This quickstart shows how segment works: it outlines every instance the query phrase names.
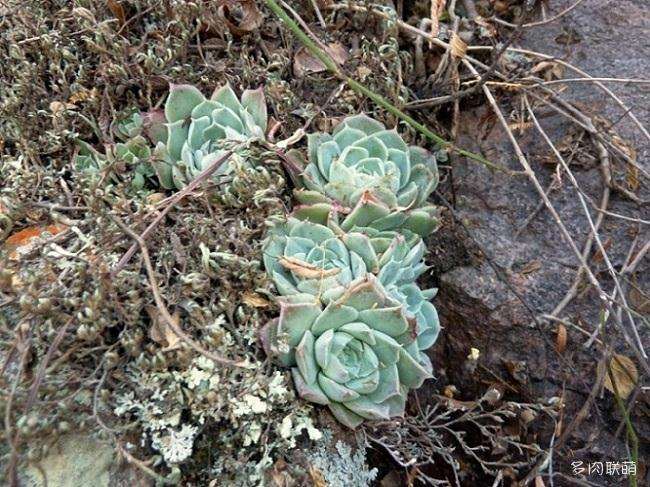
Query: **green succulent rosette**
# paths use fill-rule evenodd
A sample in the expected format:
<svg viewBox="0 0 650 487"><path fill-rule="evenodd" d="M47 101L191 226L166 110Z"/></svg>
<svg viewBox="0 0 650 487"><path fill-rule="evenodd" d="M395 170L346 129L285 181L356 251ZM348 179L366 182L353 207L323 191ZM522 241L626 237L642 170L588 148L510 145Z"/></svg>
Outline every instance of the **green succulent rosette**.
<svg viewBox="0 0 650 487"><path fill-rule="evenodd" d="M440 331L440 324L437 310L431 302L438 290L434 288L422 290L416 282L417 278L428 269L424 261L425 245L421 238L415 246L409 246L402 236L397 236L388 249L382 254L378 278L390 296L400 302L405 304L407 312L416 318L416 339L415 344L421 352L428 349L435 343ZM423 359L428 360L427 356L422 354Z"/></svg>
<svg viewBox="0 0 650 487"><path fill-rule="evenodd" d="M342 232L337 227L333 228L290 216L286 221L274 226L263 243L263 256L265 268L280 295L311 294L326 304L352 282L370 274L374 274L392 298L404 304L408 314L416 320L416 333L419 350L424 350L430 347L436 340L440 327L435 307L428 301L435 295L436 289L421 290L415 281L427 268L423 259L426 248L420 237L415 245L410 245L402 235L392 232L391 243L384 249L383 237L379 240L359 232Z"/></svg>
<svg viewBox="0 0 650 487"><path fill-rule="evenodd" d="M417 347L415 319L409 317L404 304L391 297L374 275L368 274L363 278L353 281L348 287L333 294L331 302L325 306L311 294L293 294L279 299L281 309L279 318L269 323L263 330L262 342L268 355L276 357L284 364L292 367L292 373L298 394L306 400L327 406L341 423L353 429L366 420L386 419L396 416L403 416L408 389L420 387L425 379L431 377L430 364Z"/></svg>
<svg viewBox="0 0 650 487"><path fill-rule="evenodd" d="M196 177L200 172L225 153L225 144L229 142L242 142L257 139L264 139L267 126L267 110L262 89L244 91L240 100L228 84L217 89L210 98L206 98L196 87L189 85L171 85L169 95L164 108L164 125L166 132L163 140L157 142L153 164L162 186L169 189L183 187ZM229 163L224 165L214 174L218 175L227 173L234 164Z"/></svg>
<svg viewBox="0 0 650 487"><path fill-rule="evenodd" d="M340 225L344 232L367 227L378 231L393 230L406 230L425 237L439 226L439 207L427 204L428 198L437 185L439 178L435 156L424 149L406 144L395 129L389 131L379 122L363 114L345 118L334 130L332 134L318 133L308 135L308 147L309 161L302 175L305 188L296 191L296 198L305 205L324 204L343 215Z"/></svg>
<svg viewBox="0 0 650 487"><path fill-rule="evenodd" d="M106 152L102 154L96 150L88 143L81 141L77 141L78 149L75 164L77 170L85 172L98 174L108 166L117 163L125 164L130 167L131 183L134 188L143 189L146 179L155 177L155 173L149 161L151 156L151 148L148 142L138 131L136 135L106 148ZM111 179L116 180L115 175Z"/></svg>
<svg viewBox="0 0 650 487"><path fill-rule="evenodd" d="M347 286L354 280L379 271L379 258L369 238L363 234L351 232L337 235L331 228L312 222L289 217L286 221L275 226L263 244L263 257L266 271L273 281L280 295L307 293L320 298L332 289Z"/></svg>
<svg viewBox="0 0 650 487"><path fill-rule="evenodd" d="M112 133L119 139L123 141L127 141L135 137L140 136L143 132L144 124L146 116L141 113L136 109L132 109L127 115L113 121L111 128Z"/></svg>

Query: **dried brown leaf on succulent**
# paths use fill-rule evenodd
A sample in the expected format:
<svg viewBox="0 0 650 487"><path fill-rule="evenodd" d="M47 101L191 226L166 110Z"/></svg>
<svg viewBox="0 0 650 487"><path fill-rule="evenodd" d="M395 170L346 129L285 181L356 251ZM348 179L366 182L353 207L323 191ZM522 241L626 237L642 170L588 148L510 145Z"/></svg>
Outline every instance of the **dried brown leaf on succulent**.
<svg viewBox="0 0 650 487"><path fill-rule="evenodd" d="M609 364L609 368L611 372L611 378L609 372L605 373L604 387L611 392L619 395L622 399L626 399L635 388L638 380L638 372L635 364L629 357L619 354L614 354Z"/></svg>

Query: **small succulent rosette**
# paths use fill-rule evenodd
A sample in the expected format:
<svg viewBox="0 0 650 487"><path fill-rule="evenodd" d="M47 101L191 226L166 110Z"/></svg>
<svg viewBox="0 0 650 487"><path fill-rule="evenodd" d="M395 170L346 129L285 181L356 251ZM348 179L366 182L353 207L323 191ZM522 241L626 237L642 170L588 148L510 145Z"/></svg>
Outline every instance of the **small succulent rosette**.
<svg viewBox="0 0 650 487"><path fill-rule="evenodd" d="M169 189L183 187L196 177L200 172L225 153L227 142L245 142L258 139L264 139L267 126L267 109L262 89L244 91L240 101L230 86L226 85L215 90L211 98L206 98L196 87L189 85L171 85L169 95L164 108L164 116L165 138L157 142L153 164L162 186ZM234 165L225 164L217 171L216 175L227 173Z"/></svg>
<svg viewBox="0 0 650 487"><path fill-rule="evenodd" d="M131 167L129 173L132 177L131 182L134 188L139 189L144 187L146 179L156 177L150 162L152 151L149 141L142 135L144 130L143 119L139 112L132 112L129 116L113 123L113 132L120 141L113 145L107 147L104 153L100 153L89 144L83 141L77 141L78 150L75 162L75 166L77 170L89 173L100 173L106 166L114 164L125 164Z"/></svg>
<svg viewBox="0 0 650 487"><path fill-rule="evenodd" d="M437 311L434 305L430 302L437 293L437 288L421 289L416 280L428 269L423 258L427 248L421 238L415 246L408 245L404 238L397 235L390 246L382 255L380 261L380 270L377 275L380 282L390 296L401 303L405 304L407 313L416 317L416 340L418 348L423 351L431 347L437 340L440 330L440 323ZM428 357L422 353L422 359L428 361Z"/></svg>
<svg viewBox="0 0 650 487"><path fill-rule="evenodd" d="M311 294L293 294L279 299L281 308L279 318L269 323L263 330L262 341L267 354L278 359L285 365L290 366L298 394L310 402L327 405L337 419L349 428L355 428L365 420L386 419L404 414L408 390L420 387L425 379L431 377L431 364L419 348L416 338L416 320L408 313L404 304L391 297L374 275L369 274L337 292L326 307Z"/></svg>
<svg viewBox="0 0 650 487"><path fill-rule="evenodd" d="M416 337L421 350L429 348L435 341L440 329L437 311L429 301L436 294L436 289L421 290L415 281L427 268L423 258L426 248L421 238L415 246L410 246L402 235L393 233L391 243L384 249L383 242L377 244L372 237L356 232L345 233L320 224L290 217L285 221L275 224L263 244L263 257L265 268L280 295L311 294L326 305L354 281L364 277L368 274L373 274L391 297L404 304L409 315L416 318Z"/></svg>
<svg viewBox="0 0 650 487"><path fill-rule="evenodd" d="M422 236L432 233L439 225L439 207L427 204L427 199L438 184L439 177L435 156L424 149L407 145L395 129L388 130L379 122L362 114L345 118L334 130L333 134L317 133L308 135L308 149L309 161L301 178L306 188L296 191L296 198L302 203L308 205L329 205L345 216L339 225L346 231L362 227L369 227L376 230L407 230Z"/></svg>

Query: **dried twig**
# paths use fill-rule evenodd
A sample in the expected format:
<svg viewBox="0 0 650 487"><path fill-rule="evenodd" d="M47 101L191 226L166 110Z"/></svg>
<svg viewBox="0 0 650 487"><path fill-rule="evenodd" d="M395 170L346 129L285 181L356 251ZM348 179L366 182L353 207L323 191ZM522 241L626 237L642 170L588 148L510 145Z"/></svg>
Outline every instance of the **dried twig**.
<svg viewBox="0 0 650 487"><path fill-rule="evenodd" d="M390 113L410 126L432 141L437 143L446 148L493 169L509 173L508 170L493 163L480 155L454 146L446 140L396 107L382 96L344 73L327 52L319 47L320 41L313 40L314 34L311 38L284 10L275 0L264 0L268 6L298 38L309 51L320 60L329 71L343 81L353 90L367 97ZM293 12L294 17L299 18L297 13Z"/></svg>
<svg viewBox="0 0 650 487"><path fill-rule="evenodd" d="M190 338L178 325L169 312L162 298L156 281L156 277L146 245L142 237L138 235L116 216L110 215L114 222L126 233L137 242L140 248L143 258L154 300L160 313L166 324L176 336L194 350L202 355L218 364L234 367L245 367L244 361L227 359L207 350Z"/></svg>
<svg viewBox="0 0 650 487"><path fill-rule="evenodd" d="M485 95L513 146L517 159L522 166L529 179L543 200L559 229L562 236L569 246L583 268L590 282L597 291L601 302L608 312L612 314L617 325L641 362L644 369L650 376L650 368L645 351L638 346L639 338L635 344L629 337L621 320L614 315L613 300L613 296L607 295L588 265L555 208L546 195L540 183L507 123L503 114L487 85L482 87ZM478 71L464 58L463 63L473 73L475 77L479 78ZM568 173L573 185L578 186L567 166L564 170ZM596 233L594 232L599 247L602 253L606 254ZM608 268L612 276L616 277L607 258ZM593 232L594 225L590 215L588 215L590 226ZM615 279L616 287L621 288L616 279ZM632 325L636 337L638 337L636 330ZM582 197L581 202L586 206Z"/></svg>
<svg viewBox="0 0 650 487"><path fill-rule="evenodd" d="M496 16L489 18L496 23L509 27L515 28L519 27L524 28L528 28L545 25L553 22L558 20L569 13L582 3L585 0L577 0L577 1L557 14L549 18L539 21L527 23L518 24L514 24L510 22L505 21L501 19Z"/></svg>
<svg viewBox="0 0 650 487"><path fill-rule="evenodd" d="M196 189L203 181L209 177L224 163L232 156L237 147L227 151L220 157L213 162L206 168L192 181L184 188L173 195L166 203L164 208L149 225L139 237L143 240L147 238L159 223L173 207L177 203L187 195ZM126 265L137 249L138 244L134 243L127 251L117 264L110 274L115 277Z"/></svg>
<svg viewBox="0 0 650 487"><path fill-rule="evenodd" d="M12 410L14 398L19 384L21 380L30 351L30 343L31 331L29 331L27 336L22 338L20 346L22 350L16 373L15 379L12 385L8 396L5 403L4 426L4 434L11 453L6 471L6 477L10 483L11 487L18 487L17 469L19 450L18 452L19 441L18 432L14 435L13 431L14 421L12 421Z"/></svg>

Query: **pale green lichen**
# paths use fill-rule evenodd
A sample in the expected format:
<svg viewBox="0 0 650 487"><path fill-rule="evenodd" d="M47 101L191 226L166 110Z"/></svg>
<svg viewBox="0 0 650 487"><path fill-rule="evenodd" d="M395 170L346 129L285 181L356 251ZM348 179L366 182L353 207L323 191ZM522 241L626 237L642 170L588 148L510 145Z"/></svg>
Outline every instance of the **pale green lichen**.
<svg viewBox="0 0 650 487"><path fill-rule="evenodd" d="M307 458L313 468L322 475L328 487L368 487L376 478L378 471L374 468L369 470L365 460L365 449L359 440L354 451L349 444L338 440L332 449L332 434L326 430L323 440L313 449L307 453Z"/></svg>
<svg viewBox="0 0 650 487"><path fill-rule="evenodd" d="M162 432L157 432L152 435L152 447L161 452L164 459L169 465L182 462L186 460L191 456L195 438L199 428L185 424L178 429L167 428Z"/></svg>

